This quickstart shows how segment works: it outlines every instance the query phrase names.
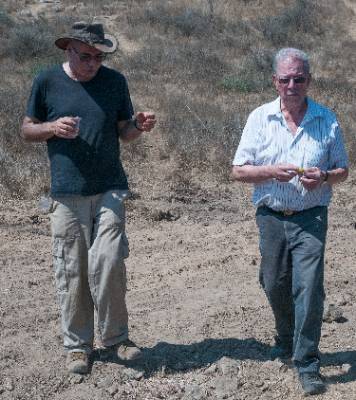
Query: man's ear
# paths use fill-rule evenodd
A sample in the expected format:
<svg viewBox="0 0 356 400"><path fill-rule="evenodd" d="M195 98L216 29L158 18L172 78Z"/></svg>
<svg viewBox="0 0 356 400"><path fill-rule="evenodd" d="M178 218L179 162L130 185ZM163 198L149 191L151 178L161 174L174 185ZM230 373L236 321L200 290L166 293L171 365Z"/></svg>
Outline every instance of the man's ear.
<svg viewBox="0 0 356 400"><path fill-rule="evenodd" d="M272 77L272 82L275 88L277 89L276 85L277 81L277 77L276 74L273 74Z"/></svg>

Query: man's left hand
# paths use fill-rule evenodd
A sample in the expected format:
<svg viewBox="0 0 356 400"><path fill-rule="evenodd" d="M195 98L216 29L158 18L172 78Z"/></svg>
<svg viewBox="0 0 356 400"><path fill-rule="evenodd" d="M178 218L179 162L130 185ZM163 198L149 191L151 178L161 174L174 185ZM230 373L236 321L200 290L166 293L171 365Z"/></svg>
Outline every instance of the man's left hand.
<svg viewBox="0 0 356 400"><path fill-rule="evenodd" d="M325 177L323 172L317 167L310 167L312 168L308 168L304 169L304 174L300 177L300 181L305 189L309 190L313 190L320 186L324 181Z"/></svg>
<svg viewBox="0 0 356 400"><path fill-rule="evenodd" d="M140 112L138 113L137 113L135 118L136 120L136 126L141 130L146 132L150 132L154 127L156 123L156 118L154 113L148 112Z"/></svg>

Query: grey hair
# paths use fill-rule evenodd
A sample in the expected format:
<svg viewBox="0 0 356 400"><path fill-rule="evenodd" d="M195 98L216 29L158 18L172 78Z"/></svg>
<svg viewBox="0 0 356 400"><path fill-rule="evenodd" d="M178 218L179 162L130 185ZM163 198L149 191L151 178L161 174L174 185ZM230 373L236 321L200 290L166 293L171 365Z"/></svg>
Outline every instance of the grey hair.
<svg viewBox="0 0 356 400"><path fill-rule="evenodd" d="M307 54L301 50L294 48L283 48L277 52L274 58L273 65L273 70L275 74L277 71L278 66L280 62L288 58L292 58L300 60L303 62L304 71L307 75L308 74L310 73L310 69L309 58Z"/></svg>

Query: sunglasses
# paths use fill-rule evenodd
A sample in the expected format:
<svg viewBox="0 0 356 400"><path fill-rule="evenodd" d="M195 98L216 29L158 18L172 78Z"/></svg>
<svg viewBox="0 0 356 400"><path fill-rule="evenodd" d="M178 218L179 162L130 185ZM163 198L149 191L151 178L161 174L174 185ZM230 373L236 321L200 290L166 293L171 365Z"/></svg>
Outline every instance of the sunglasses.
<svg viewBox="0 0 356 400"><path fill-rule="evenodd" d="M93 56L93 55L86 53L81 53L77 51L74 47L72 47L68 50L74 51L77 54L80 61L84 62L88 62L92 60L92 59L97 62L101 62L106 59L106 54L104 53L99 53Z"/></svg>
<svg viewBox="0 0 356 400"><path fill-rule="evenodd" d="M305 83L307 78L304 76L298 76L296 77L277 77L278 82L283 85L287 85L292 79L295 84L301 84Z"/></svg>

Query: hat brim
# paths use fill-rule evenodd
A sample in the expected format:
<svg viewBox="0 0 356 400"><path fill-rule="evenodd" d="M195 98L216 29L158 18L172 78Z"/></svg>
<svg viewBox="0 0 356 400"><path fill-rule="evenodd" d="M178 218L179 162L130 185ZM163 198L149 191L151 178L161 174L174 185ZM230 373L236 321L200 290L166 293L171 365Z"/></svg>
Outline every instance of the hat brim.
<svg viewBox="0 0 356 400"><path fill-rule="evenodd" d="M104 39L104 43L92 43L80 38L68 36L59 38L55 41L55 45L59 48L63 50L66 50L68 45L72 40L76 40L86 44L99 50L103 52L104 53L112 53L116 51L118 43L116 39L112 36L107 34L105 34Z"/></svg>

